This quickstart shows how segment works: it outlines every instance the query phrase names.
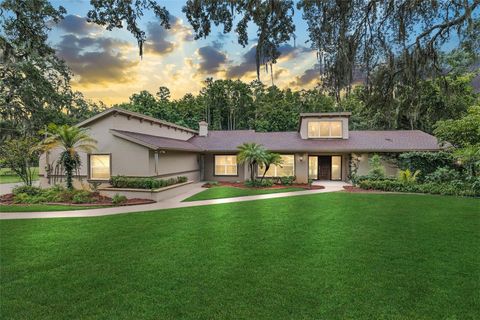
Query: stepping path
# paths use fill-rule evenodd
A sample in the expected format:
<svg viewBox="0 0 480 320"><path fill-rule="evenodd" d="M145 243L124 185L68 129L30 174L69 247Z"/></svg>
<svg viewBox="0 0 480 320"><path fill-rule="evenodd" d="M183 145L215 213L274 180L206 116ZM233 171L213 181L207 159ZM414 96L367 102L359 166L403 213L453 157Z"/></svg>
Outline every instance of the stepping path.
<svg viewBox="0 0 480 320"><path fill-rule="evenodd" d="M70 211L34 212L0 212L0 220L21 219L52 218L77 217L90 217L114 215L118 214L140 212L176 208L200 206L239 202L257 200L278 198L307 195L339 191L343 190L343 185L348 185L344 183L325 184L325 189L310 190L289 192L258 195L208 200L185 202L180 201L206 189L201 187L203 182L194 184L192 189L180 195L170 199L151 204L102 208Z"/></svg>

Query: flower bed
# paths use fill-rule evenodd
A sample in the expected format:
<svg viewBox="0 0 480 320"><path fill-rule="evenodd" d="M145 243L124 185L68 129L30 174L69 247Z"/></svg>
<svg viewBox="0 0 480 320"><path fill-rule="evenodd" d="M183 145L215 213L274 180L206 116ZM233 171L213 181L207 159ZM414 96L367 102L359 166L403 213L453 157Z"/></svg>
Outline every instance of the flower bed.
<svg viewBox="0 0 480 320"><path fill-rule="evenodd" d="M69 190L59 186L43 189L37 187L25 186L21 186L14 189L12 193L0 196L0 204L5 205L20 205L42 204L82 206L103 206L126 205L146 204L156 202L149 199L141 199L137 198L131 199L116 195L111 198L106 196L101 195L97 192L92 192L84 190Z"/></svg>
<svg viewBox="0 0 480 320"><path fill-rule="evenodd" d="M451 195L473 197L480 197L480 190L478 189L478 185L461 182L456 183L453 181L449 183L428 183L404 182L393 180L365 180L360 182L359 183L359 188L366 190L377 190L393 192L423 193L447 195Z"/></svg>
<svg viewBox="0 0 480 320"><path fill-rule="evenodd" d="M275 184L271 186L267 187L249 187L244 184L245 183L235 182L208 182L201 186L207 188L209 188L219 186L227 186L245 189L283 189L295 187L310 190L314 190L323 189L326 187L322 186L312 185L306 184L302 184L294 183L290 185L281 185Z"/></svg>

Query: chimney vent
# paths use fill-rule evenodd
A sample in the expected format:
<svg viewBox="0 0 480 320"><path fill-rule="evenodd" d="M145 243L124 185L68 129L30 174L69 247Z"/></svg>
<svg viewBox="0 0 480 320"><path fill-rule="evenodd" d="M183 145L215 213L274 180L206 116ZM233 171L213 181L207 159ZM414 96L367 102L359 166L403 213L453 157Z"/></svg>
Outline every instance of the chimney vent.
<svg viewBox="0 0 480 320"><path fill-rule="evenodd" d="M204 121L200 121L199 124L199 136L207 136L208 134L208 123Z"/></svg>

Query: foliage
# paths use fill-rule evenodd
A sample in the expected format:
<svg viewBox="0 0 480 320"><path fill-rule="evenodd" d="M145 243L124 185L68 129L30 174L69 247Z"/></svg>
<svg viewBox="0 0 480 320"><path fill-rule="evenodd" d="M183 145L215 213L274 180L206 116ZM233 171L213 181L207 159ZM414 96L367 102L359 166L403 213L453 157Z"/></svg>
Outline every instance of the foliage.
<svg viewBox="0 0 480 320"><path fill-rule="evenodd" d="M452 153L444 151L437 152L408 152L400 154L397 163L400 169L405 170L409 170L413 172L420 171L419 180L422 181L426 178L425 177L436 171L440 167L452 168L456 168L455 159Z"/></svg>
<svg viewBox="0 0 480 320"><path fill-rule="evenodd" d="M83 203L91 203L92 201L91 192L89 192L85 190L80 190L80 191L75 193L72 198L72 203L80 204ZM113 200L112 201L113 203Z"/></svg>
<svg viewBox="0 0 480 320"><path fill-rule="evenodd" d="M417 176L420 174L420 170L416 170L415 172L410 171L410 169L405 169L407 170L399 170L398 175L398 179L400 182L407 183L413 183L417 180Z"/></svg>
<svg viewBox="0 0 480 320"><path fill-rule="evenodd" d="M312 48L317 50L319 59L324 76L324 85L330 89L339 101L343 89L350 90L353 83L357 80L356 76L360 71L360 66L369 84L378 85L387 88L387 92L396 91L397 84L406 85L414 90L416 81L426 76L441 75L444 71L440 51L442 46L452 39L454 33L465 34L459 40L460 46L472 52L478 52L478 16L473 14L480 4L478 1L442 1L433 3L426 1L408 1L399 6L390 1L320 1L302 0L297 3L297 8L303 10L303 19L307 22L309 38ZM376 78L374 71L385 70L383 82ZM414 91L408 97L415 97Z"/></svg>
<svg viewBox="0 0 480 320"><path fill-rule="evenodd" d="M117 193L112 198L112 203L115 205L119 205L125 203L127 200L126 196L122 195L121 195Z"/></svg>
<svg viewBox="0 0 480 320"><path fill-rule="evenodd" d="M261 179L262 180L263 180L267 172L270 168L272 165L279 166L283 163L283 161L280 154L267 151L266 152L263 161L261 164L261 168L263 169L263 173Z"/></svg>
<svg viewBox="0 0 480 320"><path fill-rule="evenodd" d="M480 105L469 107L467 115L459 119L454 120L452 119L437 122L434 132L437 137L441 140L452 145L454 148L454 155L468 170L471 177L480 174Z"/></svg>
<svg viewBox="0 0 480 320"><path fill-rule="evenodd" d="M27 186L23 186L17 187L12 190L14 197L13 199L14 203L32 204L61 202L74 203L90 203L95 201L94 194L91 192L84 190L70 190L58 185L52 187L43 189L37 187Z"/></svg>
<svg viewBox="0 0 480 320"><path fill-rule="evenodd" d="M427 175L426 175L424 180L427 182L442 183L447 183L451 181L459 180L461 179L461 175L459 171L450 167L440 167L433 172Z"/></svg>
<svg viewBox="0 0 480 320"><path fill-rule="evenodd" d="M480 143L480 105L473 106L468 109L468 113L463 117L459 119L451 119L437 122L435 126L434 135L444 142L448 143L457 148L462 148L468 146L475 145Z"/></svg>
<svg viewBox="0 0 480 320"><path fill-rule="evenodd" d="M296 179L296 177L294 176L285 176L283 177L279 177L280 181L281 184L284 185L292 185Z"/></svg>
<svg viewBox="0 0 480 320"><path fill-rule="evenodd" d="M480 197L480 190L476 184L472 184L461 181L451 181L447 183L436 183L432 182L426 183L408 183L396 180L364 180L359 182L359 186L363 189L370 190L378 190L394 192L428 193L433 194L450 195L476 197Z"/></svg>
<svg viewBox="0 0 480 320"><path fill-rule="evenodd" d="M261 188L266 187L264 188L272 187L273 185L273 180L271 179L267 179L261 180L256 179L252 180L246 180L244 183L245 186L253 188Z"/></svg>
<svg viewBox="0 0 480 320"><path fill-rule="evenodd" d="M90 181L89 183L90 187L93 192L97 192L98 191L98 187L103 183L99 181Z"/></svg>
<svg viewBox="0 0 480 320"><path fill-rule="evenodd" d="M184 176L179 176L175 178L163 179L159 179L148 177L139 177L137 178L133 177L117 176L113 176L109 181L113 188L126 188L149 189L155 189L164 187L180 183L186 182L188 179Z"/></svg>
<svg viewBox="0 0 480 320"><path fill-rule="evenodd" d="M160 6L156 1L150 0L122 1L92 0L90 2L93 8L87 14L88 20L101 26L105 26L107 30L112 30L115 28L123 28L125 25L127 29L135 37L138 43L140 56L143 56L143 45L146 39L144 31L139 28L138 20L144 15L144 11L153 11L160 25L167 29L170 29L170 16L168 10L164 7Z"/></svg>
<svg viewBox="0 0 480 320"><path fill-rule="evenodd" d="M30 196L34 196L39 194L43 191L42 190L41 188L29 185L22 185L20 186L14 187L12 190L12 194L15 195L22 194L20 193L26 194Z"/></svg>
<svg viewBox="0 0 480 320"><path fill-rule="evenodd" d="M255 143L245 143L237 147L239 151L238 152L237 157L240 164L247 163L250 171L250 181L254 182L256 175L255 173L257 165L265 162L266 153L267 153L263 146Z"/></svg>
<svg viewBox="0 0 480 320"><path fill-rule="evenodd" d="M280 55L279 46L294 37L295 26L293 22L294 8L293 1L289 0L283 1L249 1L245 0L229 1L217 1L209 2L193 0L188 0L186 4L182 9L194 30L196 39L206 37L210 34L212 21L217 26L223 24L223 33L228 33L232 31L233 22L237 23L236 27L234 31L238 34L238 43L244 47L248 45L249 41L248 28L250 21L257 27L256 61L257 75L258 79L260 75L260 65L264 64L268 72L268 65L272 70L272 64L275 64Z"/></svg>
<svg viewBox="0 0 480 320"><path fill-rule="evenodd" d="M381 162L381 157L377 154L373 154L369 159L370 171L369 169L368 175L374 179L383 179L385 176L385 169Z"/></svg>
<svg viewBox="0 0 480 320"><path fill-rule="evenodd" d="M46 152L57 148L61 150L59 158L56 165L56 171L64 172L66 176L66 184L68 189L73 190L73 173L79 171L81 164L79 153L80 152L90 153L96 149L96 140L90 137L88 133L88 129L74 126L63 125L59 126L51 124L45 132L45 138L41 144L41 148Z"/></svg>
<svg viewBox="0 0 480 320"><path fill-rule="evenodd" d="M37 145L38 141L32 137L24 137L17 139L10 139L2 143L0 147L0 161L4 167L5 166L11 169L26 185L31 186L37 175L36 167L38 166L38 150Z"/></svg>
<svg viewBox="0 0 480 320"><path fill-rule="evenodd" d="M0 84L0 124L2 128L0 139L4 140L9 137L17 137L28 134L33 136L48 123L52 122L60 124L74 124L100 111L105 106L101 104L87 103L80 93L72 91L69 84L71 75L70 71L64 62L55 53L55 49L49 45L48 35L53 26L61 20L67 11L62 7L55 8L46 0L5 0L0 3L0 52L0 76L2 80Z"/></svg>

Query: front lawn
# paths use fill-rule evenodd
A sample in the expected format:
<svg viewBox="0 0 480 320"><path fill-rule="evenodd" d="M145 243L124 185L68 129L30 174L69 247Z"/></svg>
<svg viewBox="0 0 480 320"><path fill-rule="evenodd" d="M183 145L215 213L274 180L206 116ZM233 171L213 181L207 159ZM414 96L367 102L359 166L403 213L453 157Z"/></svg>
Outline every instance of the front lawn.
<svg viewBox="0 0 480 320"><path fill-rule="evenodd" d="M37 212L56 211L79 210L92 209L96 208L100 208L102 206L83 206L61 205L37 204L32 204L30 205L0 205L0 212Z"/></svg>
<svg viewBox="0 0 480 320"><path fill-rule="evenodd" d="M287 192L300 191L304 191L307 189L296 187L290 187L274 189L265 189L245 188L241 188L225 186L218 186L209 188L186 199L182 202L205 200L216 199L257 195L276 193Z"/></svg>
<svg viewBox="0 0 480 320"><path fill-rule="evenodd" d="M105 217L0 221L0 309L3 319L318 319L477 319L480 308L480 201L476 199L423 195L328 193L313 195L166 210Z"/></svg>
<svg viewBox="0 0 480 320"><path fill-rule="evenodd" d="M18 175L17 175L8 168L0 168L0 184L22 182L22 181ZM34 167L36 168L33 168L35 175L35 176L34 180L38 180L38 167Z"/></svg>

